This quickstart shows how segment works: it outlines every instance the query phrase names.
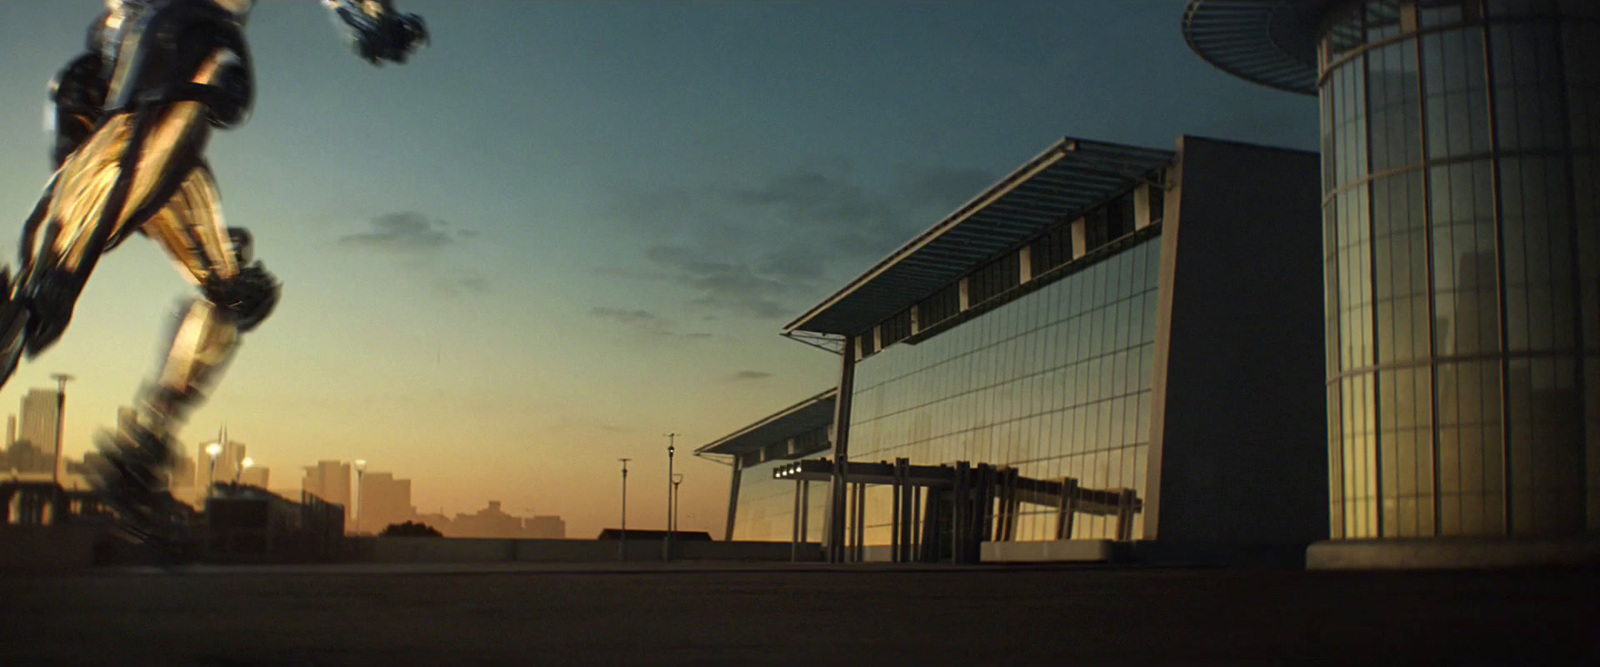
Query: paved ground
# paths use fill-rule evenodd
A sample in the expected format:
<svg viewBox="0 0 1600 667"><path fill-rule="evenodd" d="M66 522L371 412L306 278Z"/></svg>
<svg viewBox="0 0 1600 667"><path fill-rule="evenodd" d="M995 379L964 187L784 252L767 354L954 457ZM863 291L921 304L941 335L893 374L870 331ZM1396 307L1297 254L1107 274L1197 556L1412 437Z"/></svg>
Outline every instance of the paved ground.
<svg viewBox="0 0 1600 667"><path fill-rule="evenodd" d="M0 578L0 665L67 664L279 665L548 664L1293 664L1496 663L1600 664L1600 571L1481 573L1312 573L1283 571L1066 568L858 568L683 565L622 570L601 566L543 566L198 568L181 573L115 571Z"/></svg>

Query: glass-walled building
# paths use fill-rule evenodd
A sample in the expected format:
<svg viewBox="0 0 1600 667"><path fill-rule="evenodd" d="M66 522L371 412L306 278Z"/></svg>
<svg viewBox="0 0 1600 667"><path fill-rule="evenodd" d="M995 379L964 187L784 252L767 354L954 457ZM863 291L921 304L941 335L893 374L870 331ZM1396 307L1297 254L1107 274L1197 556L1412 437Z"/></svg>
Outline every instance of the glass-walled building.
<svg viewBox="0 0 1600 667"><path fill-rule="evenodd" d="M1016 468L1022 476L1039 479L1073 478L1086 488L1134 490L1143 499L1149 454L1161 242L1158 223L1138 234L1127 233L1121 248L986 314L917 344L890 345L860 363L856 369L850 439L851 460L876 461L907 457L918 462L977 461ZM1054 508L1023 504L1015 538L1021 542L1054 539ZM1069 538L1115 538L1114 516L1087 516L1075 521ZM868 544L888 543L888 513L871 511L870 495L866 540ZM1143 513L1134 518L1134 534L1142 536Z"/></svg>
<svg viewBox="0 0 1600 667"><path fill-rule="evenodd" d="M822 535L827 496L823 493L800 492L795 483L776 480L773 473L776 468L794 461L827 457L831 450L831 433L837 393L836 389L829 389L696 449L696 455L723 459L732 466L728 514L724 539L744 541L791 541L801 532L808 541L817 541Z"/></svg>
<svg viewBox="0 0 1600 667"><path fill-rule="evenodd" d="M1194 0L1189 5L1184 29L1196 51L1223 69L1263 84L1319 96L1322 110L1322 172L1331 520L1336 539L1465 536L1563 537L1600 529L1600 269L1600 2L1561 0L1386 0L1291 3Z"/></svg>
<svg viewBox="0 0 1600 667"><path fill-rule="evenodd" d="M736 467L728 533L735 538L790 540L798 508L810 538L887 546L895 540L896 490L884 484L865 485L859 500L820 483L798 499L799 482L771 477L799 458L872 463L906 460L911 466L985 465L1020 479L978 511L1003 519L983 539L1012 542L1127 539L1198 545L1303 545L1326 537L1326 419L1322 386L1320 237L1317 233L1317 161L1310 153L1183 136L1175 152L1071 139L1060 142L923 233L787 326L785 335L833 343L843 357L840 389L828 397L833 439L797 448L789 433L817 423L794 417L817 404L813 398L700 449L701 453L733 455ZM940 530L951 492L929 489L919 508L926 507L919 530ZM1066 489L1079 489L1086 505L1126 502L1133 514L1089 510L1062 521Z"/></svg>

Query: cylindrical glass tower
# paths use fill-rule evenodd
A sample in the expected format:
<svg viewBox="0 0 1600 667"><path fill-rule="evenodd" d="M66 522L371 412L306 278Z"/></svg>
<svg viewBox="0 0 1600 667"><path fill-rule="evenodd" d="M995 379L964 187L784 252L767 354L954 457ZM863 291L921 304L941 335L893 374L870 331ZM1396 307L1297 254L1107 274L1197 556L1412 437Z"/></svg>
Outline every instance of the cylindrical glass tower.
<svg viewBox="0 0 1600 667"><path fill-rule="evenodd" d="M1300 92L1308 80L1262 66L1272 58L1263 50L1246 62L1222 46L1245 38L1215 29L1254 11L1260 32L1290 44L1310 40L1311 70L1321 104L1327 323L1331 526L1335 539L1465 536L1573 536L1600 530L1600 192L1600 2L1547 0L1381 0L1293 3L1193 1L1185 23L1192 45L1215 64L1244 77Z"/></svg>

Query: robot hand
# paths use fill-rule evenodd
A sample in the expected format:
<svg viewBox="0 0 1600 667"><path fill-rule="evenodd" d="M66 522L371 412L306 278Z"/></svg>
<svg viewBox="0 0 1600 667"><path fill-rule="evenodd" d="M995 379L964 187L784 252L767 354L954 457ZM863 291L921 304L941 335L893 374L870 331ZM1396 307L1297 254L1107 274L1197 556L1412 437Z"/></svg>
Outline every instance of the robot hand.
<svg viewBox="0 0 1600 667"><path fill-rule="evenodd" d="M410 54L428 42L428 34L421 16L399 13L394 9L392 0L323 0L323 4L334 12L353 48L360 57L374 64L385 62L403 63Z"/></svg>

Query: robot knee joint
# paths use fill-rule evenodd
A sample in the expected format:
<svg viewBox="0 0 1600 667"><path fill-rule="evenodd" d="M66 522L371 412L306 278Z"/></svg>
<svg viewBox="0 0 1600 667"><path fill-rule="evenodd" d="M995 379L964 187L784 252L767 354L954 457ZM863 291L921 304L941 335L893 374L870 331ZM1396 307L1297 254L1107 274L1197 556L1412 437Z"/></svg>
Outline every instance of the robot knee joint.
<svg viewBox="0 0 1600 667"><path fill-rule="evenodd" d="M236 262L241 266L250 264L253 260L253 236L247 229L236 227L228 227L227 232Z"/></svg>
<svg viewBox="0 0 1600 667"><path fill-rule="evenodd" d="M101 72L104 62L97 53L92 52L80 56L72 61L58 74L49 87L49 98L54 114L53 120L56 139L51 156L57 168L90 136L102 116L108 84Z"/></svg>
<svg viewBox="0 0 1600 667"><path fill-rule="evenodd" d="M206 298L231 315L241 332L248 332L261 323L272 311L278 301L280 288L274 277L257 262L241 267L239 273L231 278L208 278L201 286Z"/></svg>
<svg viewBox="0 0 1600 667"><path fill-rule="evenodd" d="M244 123L249 116L253 97L253 82L248 66L240 59L235 57L223 66L211 85L216 93L208 96L208 120L212 126L224 129L236 127Z"/></svg>

